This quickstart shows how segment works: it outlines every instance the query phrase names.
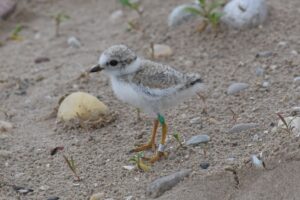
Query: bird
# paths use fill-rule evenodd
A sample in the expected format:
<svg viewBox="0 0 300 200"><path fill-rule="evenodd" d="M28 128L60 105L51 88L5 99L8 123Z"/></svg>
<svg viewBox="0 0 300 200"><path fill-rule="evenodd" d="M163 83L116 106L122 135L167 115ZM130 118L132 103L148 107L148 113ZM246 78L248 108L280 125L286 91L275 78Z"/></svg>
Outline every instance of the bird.
<svg viewBox="0 0 300 200"><path fill-rule="evenodd" d="M198 74L192 73L183 73L167 65L148 60L138 56L135 52L125 45L120 44L118 45L114 45L103 51L99 58L98 63L89 69L89 73L93 73L103 71L110 79L113 92L118 99L143 111L154 118L152 134L149 142L141 145L131 151L132 152L138 152L152 149L155 151L154 155L147 159L152 163L160 160L166 156L165 152L168 127L163 114L170 108L199 92L204 86L202 79ZM156 142L156 136L159 125L162 127L162 136L157 149Z"/></svg>

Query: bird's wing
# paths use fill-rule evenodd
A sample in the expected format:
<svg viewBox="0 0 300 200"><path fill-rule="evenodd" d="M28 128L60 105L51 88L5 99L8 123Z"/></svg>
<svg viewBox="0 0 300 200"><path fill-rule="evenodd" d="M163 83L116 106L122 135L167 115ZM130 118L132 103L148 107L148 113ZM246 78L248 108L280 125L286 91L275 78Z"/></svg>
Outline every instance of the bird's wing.
<svg viewBox="0 0 300 200"><path fill-rule="evenodd" d="M133 84L137 85L151 89L161 89L172 88L177 86L185 82L185 75L166 65L161 64L152 62L150 61L145 60L141 62L141 66L140 68L132 78L131 81Z"/></svg>

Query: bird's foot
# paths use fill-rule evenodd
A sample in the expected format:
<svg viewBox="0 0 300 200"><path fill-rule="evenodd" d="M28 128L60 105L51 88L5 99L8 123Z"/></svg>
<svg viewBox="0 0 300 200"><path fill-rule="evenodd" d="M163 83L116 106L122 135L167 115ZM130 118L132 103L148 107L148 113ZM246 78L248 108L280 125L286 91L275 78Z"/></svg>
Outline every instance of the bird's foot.
<svg viewBox="0 0 300 200"><path fill-rule="evenodd" d="M154 163L157 161L162 160L160 159L165 158L167 157L167 153L165 152L159 152L159 151L155 153L156 154L151 157L143 157L143 159L148 161L153 164Z"/></svg>
<svg viewBox="0 0 300 200"><path fill-rule="evenodd" d="M139 146L136 148L131 150L130 153L134 152L138 152L146 150L151 149L154 151L156 150L156 146L155 143L153 143L149 142L148 144L144 144Z"/></svg>

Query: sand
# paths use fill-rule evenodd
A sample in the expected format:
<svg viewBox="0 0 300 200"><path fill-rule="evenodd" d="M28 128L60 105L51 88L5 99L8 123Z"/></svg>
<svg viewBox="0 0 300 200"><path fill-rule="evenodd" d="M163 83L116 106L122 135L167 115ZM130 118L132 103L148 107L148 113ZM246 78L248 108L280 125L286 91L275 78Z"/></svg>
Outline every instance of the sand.
<svg viewBox="0 0 300 200"><path fill-rule="evenodd" d="M182 0L164 1L155 0L143 2L144 12L140 20L144 33L126 30L128 20L137 16L134 12L125 9L123 18L113 21L109 19L111 13L122 8L116 1L92 0L37 0L20 3L15 14L6 21L1 21L0 40L4 41L18 23L25 26L21 33L23 41L6 41L0 49L0 120L9 121L15 126L10 133L0 133L0 149L11 152L9 157L0 156L0 199L7 200L24 199L45 199L56 196L62 199L87 199L94 193L103 192L105 199L125 199L130 196L134 199L149 199L145 194L146 186L156 178L173 173L181 169L191 169L193 174L157 199L299 199L299 171L300 167L299 138L294 134L272 130L279 120L275 112L282 112L285 116L289 115L292 107L299 106L300 88L292 79L300 74L300 56L296 54L300 49L300 2L296 0L284 1L277 0L267 1L270 8L269 20L261 27L243 31L231 30L223 26L218 36L208 30L202 33L195 32L199 20L193 20L174 29L167 28L167 16L174 6L186 2ZM203 113L203 102L196 96L172 109L164 115L170 128L167 149L170 154L168 159L155 163L147 173L136 170L127 170L122 167L130 164L128 160L134 155L128 152L137 144L146 142L150 136L152 119L142 113L142 120L137 121L135 109L117 100L112 91L107 77L101 73L80 77L83 72L96 63L101 52L111 45L122 43L127 45L137 52L139 56L148 57L145 49L149 47L151 42L169 45L175 53L170 57L155 60L168 64L181 71L200 73L208 89L207 104L207 114ZM84 91L96 96L118 114L115 121L101 128L64 128L56 123L56 119L48 117L53 111L61 97L74 91ZM171 136L176 130L185 141L197 134L208 134L212 140L207 145L176 150L177 143ZM60 12L68 14L71 18L61 23L60 37L55 37L54 21L50 16ZM234 82L244 82L249 84L249 88L235 96L226 94L228 86ZM239 123L258 123L259 127L240 133L228 133L229 128ZM249 161L251 155L262 153L267 169L255 169ZM64 160L63 155L74 158L81 181L76 181ZM67 39L71 36L77 37L83 45L79 48L68 47ZM12 185L33 189L34 192L18 196ZM273 56L256 58L256 54L263 51L273 51ZM64 150L51 157L50 152L56 146L63 146ZM232 173L224 170L229 167L237 169L238 185ZM265 72L264 77L256 77L255 72L257 67L263 68ZM36 64L34 60L40 57L48 57L50 61ZM211 165L205 170L199 167L201 162L207 162ZM199 123L191 124L189 120L200 117ZM263 79L271 84L266 88L261 86Z"/></svg>

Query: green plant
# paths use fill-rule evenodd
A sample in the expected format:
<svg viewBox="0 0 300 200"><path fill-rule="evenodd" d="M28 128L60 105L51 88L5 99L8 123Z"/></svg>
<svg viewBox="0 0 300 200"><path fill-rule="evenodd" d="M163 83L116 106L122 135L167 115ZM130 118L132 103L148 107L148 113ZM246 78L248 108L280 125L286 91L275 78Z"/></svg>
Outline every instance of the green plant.
<svg viewBox="0 0 300 200"><path fill-rule="evenodd" d="M23 28L23 26L19 24L17 24L13 30L10 36L9 37L10 41L11 40L19 41L22 40L22 36L21 38L20 34Z"/></svg>
<svg viewBox="0 0 300 200"><path fill-rule="evenodd" d="M209 25L216 31L217 31L219 26L221 17L222 17L222 13L217 10L222 7L224 4L224 2L221 2L217 0L213 0L209 4L207 0L198 0L200 6L199 9L194 7L189 7L184 10L189 13L201 16L203 18L203 22L199 28L199 32L200 32L204 31L207 27Z"/></svg>
<svg viewBox="0 0 300 200"><path fill-rule="evenodd" d="M135 11L140 15L142 15L142 9L140 7L141 3L140 5L140 1L126 0L119 0L119 1L124 7L128 7L130 9Z"/></svg>
<svg viewBox="0 0 300 200"><path fill-rule="evenodd" d="M179 146L178 145L177 149L180 148L186 148L182 145L184 144L182 143L180 138L181 138L178 132L176 132L172 135L177 142L178 142Z"/></svg>
<svg viewBox="0 0 300 200"><path fill-rule="evenodd" d="M144 152L140 152L138 153L131 158L130 157L129 161L134 163L139 169L145 172L149 171L151 168L145 164L142 160L143 157L144 159Z"/></svg>
<svg viewBox="0 0 300 200"><path fill-rule="evenodd" d="M67 156L63 155L63 157L69 168L73 173L77 180L78 181L80 181L81 180L77 172L77 168L75 164L75 162L72 156L69 158Z"/></svg>
<svg viewBox="0 0 300 200"><path fill-rule="evenodd" d="M53 16L52 16L55 22L55 36L58 37L60 33L60 26L62 22L67 20L70 19L70 16L66 15L68 14L61 13L59 13L57 14Z"/></svg>

